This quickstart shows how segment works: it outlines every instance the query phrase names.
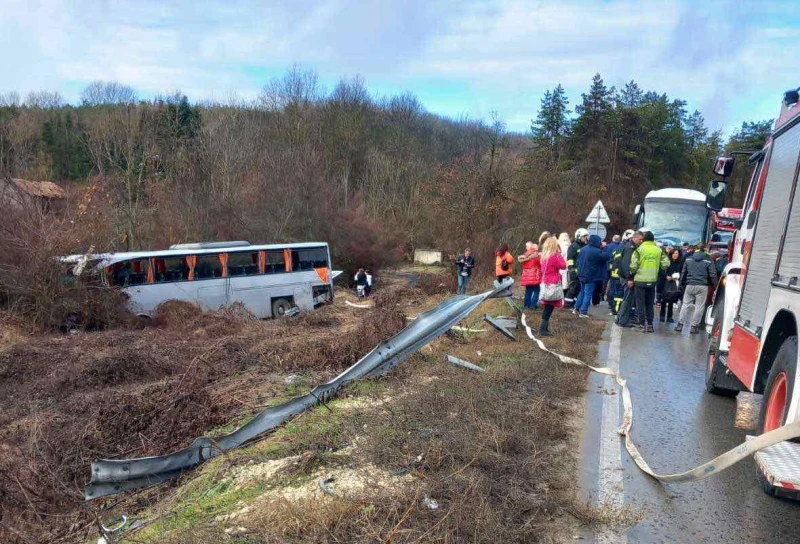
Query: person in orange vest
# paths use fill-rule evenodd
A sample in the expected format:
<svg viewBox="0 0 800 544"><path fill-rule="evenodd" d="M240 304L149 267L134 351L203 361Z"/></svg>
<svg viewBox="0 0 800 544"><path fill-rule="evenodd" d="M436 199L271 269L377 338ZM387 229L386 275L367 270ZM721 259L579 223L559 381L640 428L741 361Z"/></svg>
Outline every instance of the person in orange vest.
<svg viewBox="0 0 800 544"><path fill-rule="evenodd" d="M515 260L511 253L510 253L508 244L502 243L496 251L496 260L495 272L496 278L499 282L503 282L507 278L511 277L513 273L513 264Z"/></svg>

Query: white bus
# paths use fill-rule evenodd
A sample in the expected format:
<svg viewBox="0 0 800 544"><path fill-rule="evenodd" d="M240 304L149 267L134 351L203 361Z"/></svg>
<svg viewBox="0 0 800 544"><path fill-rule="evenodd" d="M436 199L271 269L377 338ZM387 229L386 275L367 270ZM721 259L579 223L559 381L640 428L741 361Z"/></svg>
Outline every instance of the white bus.
<svg viewBox="0 0 800 544"><path fill-rule="evenodd" d="M654 233L655 239L662 242L666 246L680 247L684 243L694 245L707 239L707 234L709 211L706 206L706 195L698 191L680 188L668 188L648 192L642 205L636 205L634 221L636 228L646 227Z"/></svg>
<svg viewBox="0 0 800 544"><path fill-rule="evenodd" d="M88 269L98 273L103 283L113 288L119 288L127 295L129 308L136 315L152 317L159 304L168 300L178 300L195 303L205 310L216 310L239 301L259 318L279 317L295 307L302 311L309 311L324 303L333 300L332 282L337 273L332 273L328 243L318 242L274 245L252 245L247 242L213 242L207 243L173 245L167 250L97 254L65 257L60 260L65 265L89 262Z"/></svg>

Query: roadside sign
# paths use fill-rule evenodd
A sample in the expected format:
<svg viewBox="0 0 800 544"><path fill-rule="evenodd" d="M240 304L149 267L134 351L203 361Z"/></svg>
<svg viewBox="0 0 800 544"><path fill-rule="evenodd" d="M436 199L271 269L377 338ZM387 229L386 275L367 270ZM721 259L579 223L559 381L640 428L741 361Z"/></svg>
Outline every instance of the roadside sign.
<svg viewBox="0 0 800 544"><path fill-rule="evenodd" d="M603 241L607 235L607 230L603 224L599 223L593 223L588 225L587 229L590 234L595 234L599 236Z"/></svg>
<svg viewBox="0 0 800 544"><path fill-rule="evenodd" d="M598 201L586 219L586 222L591 223L610 223L610 219L605 208L600 200Z"/></svg>

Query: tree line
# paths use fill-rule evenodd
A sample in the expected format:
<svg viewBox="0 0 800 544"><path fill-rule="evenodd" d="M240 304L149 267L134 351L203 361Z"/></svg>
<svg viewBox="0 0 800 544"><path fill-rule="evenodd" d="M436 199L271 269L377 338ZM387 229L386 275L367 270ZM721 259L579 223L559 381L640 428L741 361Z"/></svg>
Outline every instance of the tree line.
<svg viewBox="0 0 800 544"><path fill-rule="evenodd" d="M265 85L256 99L192 102L180 92L143 100L134 89L116 82L94 82L83 91L79 105L69 105L55 92L32 93L23 98L13 93L0 96L0 176L59 181L74 197L68 207L71 252L85 251L90 244L105 250L163 247L172 243L205 240L293 241L319 239L330 241L339 267L380 266L409 254L414 247L433 246L452 251L469 244L485 259L501 240L517 247L544 229L574 231L597 198L605 201L616 231L628 227L632 208L649 190L671 186L705 189L713 157L725 150L760 147L770 130L771 120L746 123L726 140L719 131L710 131L699 111L688 112L685 101L640 88L633 80L620 89L608 88L598 73L573 108L561 84L544 94L528 135L509 132L502 120L450 119L430 112L410 93L380 98L371 95L361 77L343 78L331 90L324 90L314 72L297 66ZM739 167L731 202L741 201L746 169Z"/></svg>

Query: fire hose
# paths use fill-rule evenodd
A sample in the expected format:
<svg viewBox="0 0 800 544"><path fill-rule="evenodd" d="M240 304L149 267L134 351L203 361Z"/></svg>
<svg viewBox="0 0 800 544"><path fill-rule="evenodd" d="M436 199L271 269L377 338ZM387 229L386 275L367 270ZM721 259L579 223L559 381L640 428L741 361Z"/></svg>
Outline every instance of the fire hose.
<svg viewBox="0 0 800 544"><path fill-rule="evenodd" d="M523 314L521 320L528 336L542 350L555 356L560 362L585 367L597 373L613 377L621 389L624 413L623 420L618 433L625 438L625 448L635 463L644 473L661 482L676 483L699 481L717 474L761 450L787 440L800 437L800 420L773 430L747 441L699 466L681 473L664 475L656 474L644 459L632 438L631 433L633 422L633 408L631 396L626 380L615 371L607 367L595 367L575 358L565 356L548 349L541 340L535 337Z"/></svg>

